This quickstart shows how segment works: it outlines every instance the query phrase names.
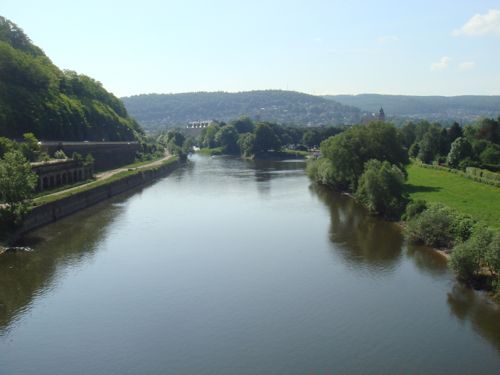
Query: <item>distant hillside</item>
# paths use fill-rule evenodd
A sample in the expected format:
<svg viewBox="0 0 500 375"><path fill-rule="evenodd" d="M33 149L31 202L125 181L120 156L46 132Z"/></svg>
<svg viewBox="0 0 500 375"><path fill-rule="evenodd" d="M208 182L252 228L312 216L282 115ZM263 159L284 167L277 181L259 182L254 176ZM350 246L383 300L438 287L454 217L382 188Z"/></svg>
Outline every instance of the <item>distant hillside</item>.
<svg viewBox="0 0 500 375"><path fill-rule="evenodd" d="M10 21L0 16L0 136L15 138L21 137L23 133L32 132L40 139L53 140L133 140L142 130L128 114L122 102L104 89L100 83L86 76L70 71L62 71L55 66L39 47L35 46L19 27Z"/></svg>
<svg viewBox="0 0 500 375"><path fill-rule="evenodd" d="M324 96L324 98L331 99L344 105L355 106L364 111L371 112L377 112L382 106L387 116L415 118L420 118L437 121L450 120L455 120L461 122L471 121L475 120L479 117L496 117L500 115L500 96L455 96L451 97L439 96L416 96L394 95L361 94L359 95L342 95Z"/></svg>
<svg viewBox="0 0 500 375"><path fill-rule="evenodd" d="M131 115L139 121L144 128L150 130L172 126L184 125L191 121L214 120L228 121L243 116L248 116L254 119L265 121L273 121L283 124L313 125L344 124L350 124L358 122L361 116L359 109L343 105L336 102L319 97L291 91L271 90L233 93L219 92L205 92L174 94L152 94L127 97L122 99Z"/></svg>

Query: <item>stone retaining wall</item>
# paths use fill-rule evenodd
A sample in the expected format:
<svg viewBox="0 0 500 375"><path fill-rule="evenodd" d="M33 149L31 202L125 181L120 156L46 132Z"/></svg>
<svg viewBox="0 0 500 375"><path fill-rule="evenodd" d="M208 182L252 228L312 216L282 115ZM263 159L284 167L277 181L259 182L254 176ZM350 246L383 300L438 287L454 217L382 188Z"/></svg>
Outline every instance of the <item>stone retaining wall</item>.
<svg viewBox="0 0 500 375"><path fill-rule="evenodd" d="M165 176L181 165L178 161L170 164L159 166L156 168L137 172L137 173L95 188L90 190L79 192L67 197L33 208L25 218L23 226L19 232L19 234L25 233L36 228L46 225L59 219L72 214L114 196L137 187L161 177Z"/></svg>

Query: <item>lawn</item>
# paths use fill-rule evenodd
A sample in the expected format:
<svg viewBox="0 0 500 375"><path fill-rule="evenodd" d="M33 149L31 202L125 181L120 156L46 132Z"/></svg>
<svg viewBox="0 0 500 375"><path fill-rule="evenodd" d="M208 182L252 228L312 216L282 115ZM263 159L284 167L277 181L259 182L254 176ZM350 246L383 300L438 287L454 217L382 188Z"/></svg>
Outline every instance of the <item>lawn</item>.
<svg viewBox="0 0 500 375"><path fill-rule="evenodd" d="M440 202L463 213L468 214L474 218L483 221L494 228L500 229L500 188L477 182L446 171L424 168L413 163L408 169L407 191L412 199L421 199L431 202Z"/></svg>

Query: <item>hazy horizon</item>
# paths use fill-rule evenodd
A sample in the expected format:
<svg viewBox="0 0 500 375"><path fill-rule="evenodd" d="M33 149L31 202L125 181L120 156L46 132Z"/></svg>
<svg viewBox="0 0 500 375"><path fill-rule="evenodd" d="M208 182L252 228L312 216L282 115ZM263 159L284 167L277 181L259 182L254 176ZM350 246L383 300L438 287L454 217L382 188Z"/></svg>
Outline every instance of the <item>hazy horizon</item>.
<svg viewBox="0 0 500 375"><path fill-rule="evenodd" d="M119 5L93 0L81 4L62 1L3 0L1 14L21 27L57 66L91 76L119 97L157 92L172 93L215 91L235 92L274 89L296 91L316 95L349 95L367 93L427 96L500 95L500 78L497 63L500 57L500 5L498 1L420 1L409 4L392 0L368 1L298 1L281 2L257 0L250 4L221 0L206 2L192 0L163 2L155 0L123 1Z"/></svg>

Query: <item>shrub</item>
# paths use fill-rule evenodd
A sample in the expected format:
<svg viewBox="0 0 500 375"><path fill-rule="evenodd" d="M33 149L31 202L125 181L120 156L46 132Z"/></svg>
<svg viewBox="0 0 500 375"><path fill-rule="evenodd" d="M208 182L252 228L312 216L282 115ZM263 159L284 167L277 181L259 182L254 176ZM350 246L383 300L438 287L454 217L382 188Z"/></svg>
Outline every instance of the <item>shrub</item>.
<svg viewBox="0 0 500 375"><path fill-rule="evenodd" d="M450 261L450 266L462 281L470 282L480 274L483 268L487 268L494 274L494 268L498 266L499 253L498 248L500 244L497 240L497 236L484 225L476 225L470 238L466 241L456 246L453 250Z"/></svg>
<svg viewBox="0 0 500 375"><path fill-rule="evenodd" d="M451 256L449 265L452 270L456 273L458 278L463 281L470 282L474 277L479 270L480 267L475 254L476 249L470 243L467 242L460 244L455 247Z"/></svg>
<svg viewBox="0 0 500 375"><path fill-rule="evenodd" d="M315 182L324 185L330 185L333 180L333 176L334 172L332 163L327 159L322 158L317 160L310 159L307 164L307 168L306 170L309 177Z"/></svg>
<svg viewBox="0 0 500 375"><path fill-rule="evenodd" d="M54 154L54 158L57 159L67 159L67 157L63 150L57 150Z"/></svg>
<svg viewBox="0 0 500 375"><path fill-rule="evenodd" d="M413 219L415 217L420 214L428 208L427 203L426 201L422 200L417 200L415 201L411 201L406 207L405 213L403 215L402 219L406 221L409 220Z"/></svg>
<svg viewBox="0 0 500 375"><path fill-rule="evenodd" d="M441 248L451 248L454 244L466 241L470 236L475 221L468 216L462 215L451 209L440 204L433 204L426 210L408 221L407 232L410 241L425 244L429 246Z"/></svg>

